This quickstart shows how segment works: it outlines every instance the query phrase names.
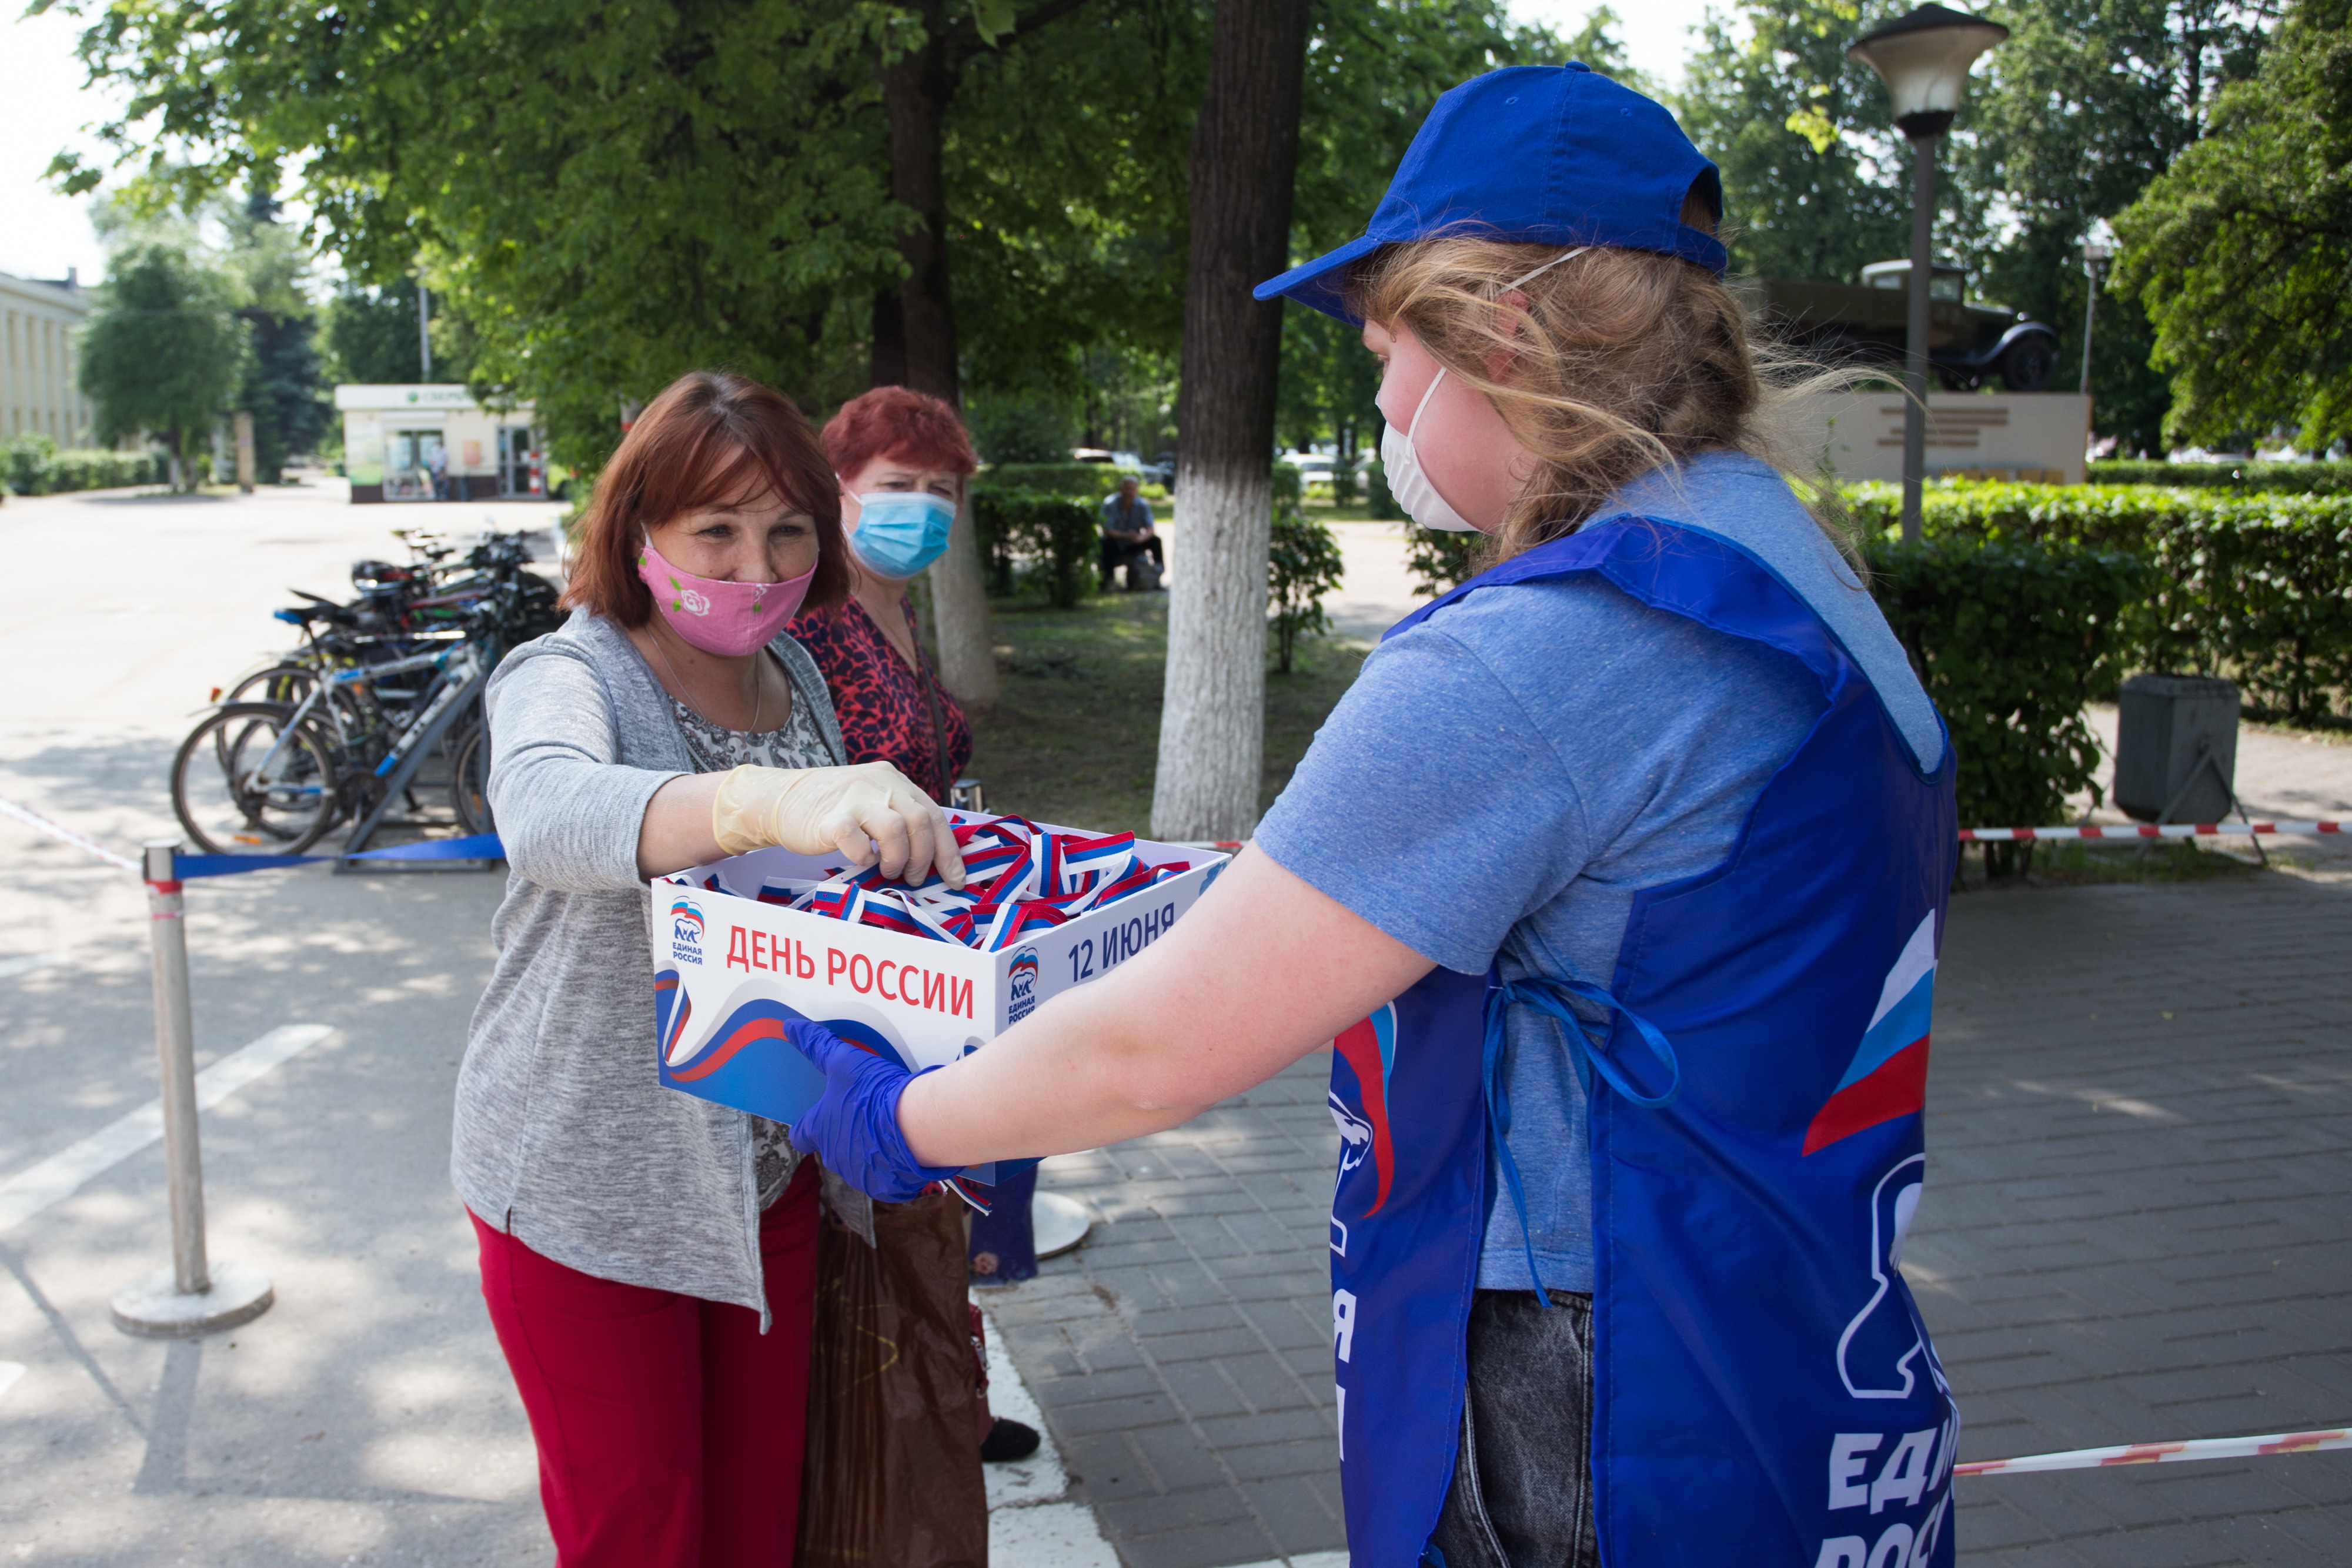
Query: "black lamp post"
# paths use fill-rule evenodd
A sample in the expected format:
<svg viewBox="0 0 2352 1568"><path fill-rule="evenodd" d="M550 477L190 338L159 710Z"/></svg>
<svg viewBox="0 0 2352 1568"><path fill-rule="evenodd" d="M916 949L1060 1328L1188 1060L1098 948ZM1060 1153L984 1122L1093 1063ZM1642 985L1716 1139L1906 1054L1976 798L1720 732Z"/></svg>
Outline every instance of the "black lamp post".
<svg viewBox="0 0 2352 1568"><path fill-rule="evenodd" d="M2095 303L2105 267L2112 256L2111 237L2104 222L2095 223L2081 247L2087 281L2084 348L2079 391L2087 396L2091 390L2093 329L2095 325Z"/></svg>
<svg viewBox="0 0 2352 1568"><path fill-rule="evenodd" d="M1929 292L1936 144L1949 128L1961 101L1969 71L1977 57L2009 37L2009 28L1929 3L1863 37L1846 50L1849 58L1871 67L1887 85L1896 125L1912 142L1915 152L1914 204L1906 356L1906 408L1904 457L1903 535L1907 541L1919 538L1928 377Z"/></svg>

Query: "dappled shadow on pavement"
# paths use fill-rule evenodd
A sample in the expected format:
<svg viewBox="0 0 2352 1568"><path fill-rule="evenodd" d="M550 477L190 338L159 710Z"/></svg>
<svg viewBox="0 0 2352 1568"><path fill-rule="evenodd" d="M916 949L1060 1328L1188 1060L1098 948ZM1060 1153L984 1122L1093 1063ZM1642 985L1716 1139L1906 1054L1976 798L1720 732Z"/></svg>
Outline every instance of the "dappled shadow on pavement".
<svg viewBox="0 0 2352 1568"><path fill-rule="evenodd" d="M2352 934L2352 885L2273 873L2205 883L1980 891L1955 900L1938 977L1929 1101L1929 1178L1904 1262L1963 1409L1965 1459L2135 1442L2340 1427L2352 1413L2352 980L2341 961ZM1958 1540L1969 1562L2293 1563L2336 1562L2352 1531L2352 1467L2322 1455L1959 1480Z"/></svg>

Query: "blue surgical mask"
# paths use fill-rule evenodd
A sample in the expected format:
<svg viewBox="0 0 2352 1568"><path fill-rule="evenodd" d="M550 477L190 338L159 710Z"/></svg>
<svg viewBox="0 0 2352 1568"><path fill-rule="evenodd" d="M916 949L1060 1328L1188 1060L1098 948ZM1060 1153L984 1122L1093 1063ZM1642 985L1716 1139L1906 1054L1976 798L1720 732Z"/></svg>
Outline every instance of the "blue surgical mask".
<svg viewBox="0 0 2352 1568"><path fill-rule="evenodd" d="M956 509L953 502L930 493L889 491L858 496L860 515L850 539L864 564L881 576L900 580L914 578L945 551Z"/></svg>

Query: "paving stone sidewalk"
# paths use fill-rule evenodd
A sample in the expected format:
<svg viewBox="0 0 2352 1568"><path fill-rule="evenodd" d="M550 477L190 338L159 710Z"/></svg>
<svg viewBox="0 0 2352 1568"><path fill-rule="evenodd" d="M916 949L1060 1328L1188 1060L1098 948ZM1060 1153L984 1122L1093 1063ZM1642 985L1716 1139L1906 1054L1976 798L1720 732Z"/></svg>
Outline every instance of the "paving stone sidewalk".
<svg viewBox="0 0 2352 1568"><path fill-rule="evenodd" d="M1967 1459L2140 1440L2284 1431L2352 1423L2352 881L2267 874L2221 883L1978 892L1955 900L1939 980L1931 1086L1930 1180L1906 1262L1963 1406ZM1005 1343L1043 1407L1082 1497L1130 1568L1206 1568L1310 1560L1341 1551L1329 1363L1325 1226L1337 1139L1322 1103L1328 1057L1318 1055L1181 1131L1049 1164L1046 1185L1089 1202L1103 1218L1086 1248L1046 1264L1040 1280L988 1296ZM2343 1563L2352 1560L2352 1452L1962 1481L1957 1528L1963 1561L2007 1567Z"/></svg>

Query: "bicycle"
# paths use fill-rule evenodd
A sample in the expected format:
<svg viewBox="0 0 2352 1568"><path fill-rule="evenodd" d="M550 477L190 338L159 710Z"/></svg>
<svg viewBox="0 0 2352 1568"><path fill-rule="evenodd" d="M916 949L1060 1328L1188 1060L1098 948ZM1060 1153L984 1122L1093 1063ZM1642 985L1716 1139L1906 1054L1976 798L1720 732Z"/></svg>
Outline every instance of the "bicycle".
<svg viewBox="0 0 2352 1568"><path fill-rule="evenodd" d="M492 535L452 564L455 549L404 534L419 565L356 562L352 575L360 597L346 606L296 590L305 604L274 613L302 631L302 645L233 682L224 700L184 740L171 771L174 812L196 846L217 854L254 849L299 854L343 821L359 818L351 842L364 842L397 797L416 811L420 768L429 754L447 758L449 801L460 830L469 835L495 831L487 796L488 743L480 711L479 693L508 647L550 629L557 621L553 588L529 571L525 535Z"/></svg>

